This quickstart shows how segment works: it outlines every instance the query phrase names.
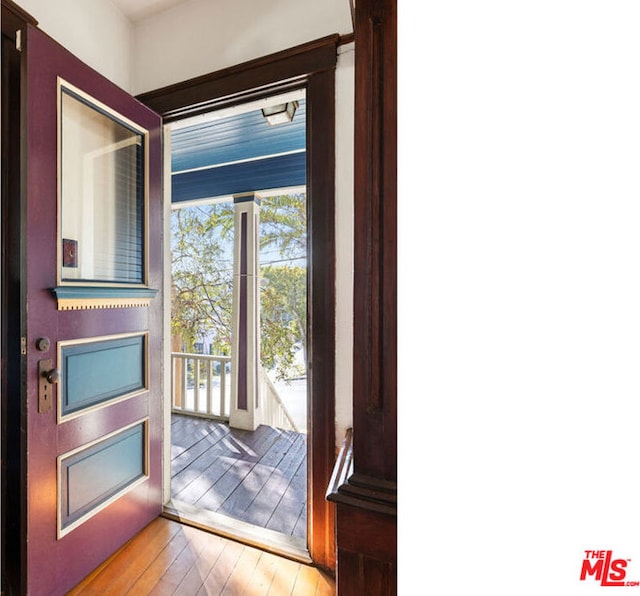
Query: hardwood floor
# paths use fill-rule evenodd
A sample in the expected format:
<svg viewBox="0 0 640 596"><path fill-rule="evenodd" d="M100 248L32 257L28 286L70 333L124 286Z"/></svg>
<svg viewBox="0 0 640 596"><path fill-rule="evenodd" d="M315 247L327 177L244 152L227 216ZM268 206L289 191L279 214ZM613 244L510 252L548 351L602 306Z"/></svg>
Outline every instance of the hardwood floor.
<svg viewBox="0 0 640 596"><path fill-rule="evenodd" d="M258 596L264 595L277 596L286 595L307 596L335 594L335 582L332 576L303 562L306 557L295 558L296 545L304 545L306 536L306 435L262 426L254 432L232 429L223 423L184 415L172 414L171 483L172 503L208 511L216 520L217 531L221 528L220 520L231 518L261 528L258 538L244 534L235 526L226 535L237 535L242 542L224 537L175 520L183 518L184 508L174 519L158 518L74 589L70 595L164 595L188 596L216 594ZM283 546L274 535L283 536L290 541ZM268 551L270 546L272 551L287 553L287 558ZM256 548L251 544L264 544L267 550ZM206 528L206 523L195 524Z"/></svg>
<svg viewBox="0 0 640 596"><path fill-rule="evenodd" d="M173 500L290 536L305 538L307 518L306 491L306 434L285 431L262 425L254 432L229 428L227 424L196 417L172 414L172 431L171 496Z"/></svg>
<svg viewBox="0 0 640 596"><path fill-rule="evenodd" d="M199 596L207 595L286 596L330 596L335 594L335 582L332 576L311 566L301 564L165 518L157 518L134 538L70 592L70 596L113 595Z"/></svg>

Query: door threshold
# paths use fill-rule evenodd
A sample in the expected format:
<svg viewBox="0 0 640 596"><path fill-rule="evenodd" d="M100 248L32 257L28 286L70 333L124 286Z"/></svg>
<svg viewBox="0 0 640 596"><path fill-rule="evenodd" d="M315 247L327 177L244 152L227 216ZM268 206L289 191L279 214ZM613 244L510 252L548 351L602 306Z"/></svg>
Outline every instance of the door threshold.
<svg viewBox="0 0 640 596"><path fill-rule="evenodd" d="M307 549L305 539L284 534L260 527L217 513L198 508L190 504L177 500L171 500L163 507L163 516L170 519L237 541L304 564L314 564Z"/></svg>

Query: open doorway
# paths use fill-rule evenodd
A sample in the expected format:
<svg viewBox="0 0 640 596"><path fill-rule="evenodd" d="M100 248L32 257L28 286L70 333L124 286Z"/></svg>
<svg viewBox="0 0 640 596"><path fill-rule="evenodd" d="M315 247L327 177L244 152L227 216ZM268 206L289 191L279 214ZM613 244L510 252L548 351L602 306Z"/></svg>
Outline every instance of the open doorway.
<svg viewBox="0 0 640 596"><path fill-rule="evenodd" d="M335 437L336 270L335 205L335 70L339 35L334 35L255 60L142 94L138 99L162 116L166 126L207 113L296 89L305 89L307 138L305 171L308 208L309 253L308 260L308 408L307 543L308 555L316 565L330 569L335 567L335 544L334 507L326 498L327 487L331 481L336 456ZM165 514L192 523L184 512L171 510L169 488L165 483ZM164 322L169 336L169 316ZM166 143L165 148L166 162L170 160ZM170 180L166 180L165 187L171 186ZM171 443L165 440L165 450ZM164 428L171 427L168 419Z"/></svg>
<svg viewBox="0 0 640 596"><path fill-rule="evenodd" d="M268 546L307 554L307 358L307 276L306 126L304 89L177 122L171 130L172 192L171 232L172 290L171 328L172 338L171 507L202 525ZM273 125L266 120L269 113L278 112L281 123Z"/></svg>

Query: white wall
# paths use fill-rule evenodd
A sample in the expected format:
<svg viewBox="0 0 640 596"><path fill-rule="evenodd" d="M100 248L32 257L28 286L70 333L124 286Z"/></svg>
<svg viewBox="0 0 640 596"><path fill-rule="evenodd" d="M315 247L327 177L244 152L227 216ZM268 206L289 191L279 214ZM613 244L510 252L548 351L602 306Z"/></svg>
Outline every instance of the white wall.
<svg viewBox="0 0 640 596"><path fill-rule="evenodd" d="M339 446L342 442L347 428L352 425L353 337L353 186L354 103L354 43L340 47L336 71L336 269L336 439Z"/></svg>
<svg viewBox="0 0 640 596"><path fill-rule="evenodd" d="M199 0L191 0L135 24L135 45L134 78L136 94L190 78L215 71L335 33L345 34L353 31L348 0Z"/></svg>
<svg viewBox="0 0 640 596"><path fill-rule="evenodd" d="M37 20L40 28L86 63L127 91L132 92L132 68L133 28L131 24L113 4L107 0L19 0L16 2Z"/></svg>

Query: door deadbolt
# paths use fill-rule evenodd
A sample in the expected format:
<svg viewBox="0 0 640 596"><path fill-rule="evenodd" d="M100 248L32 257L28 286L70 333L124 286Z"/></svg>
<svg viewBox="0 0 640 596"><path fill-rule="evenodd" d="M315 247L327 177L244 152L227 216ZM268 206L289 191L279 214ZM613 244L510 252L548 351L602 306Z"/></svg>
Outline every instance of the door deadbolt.
<svg viewBox="0 0 640 596"><path fill-rule="evenodd" d="M51 340L47 337L42 337L36 340L36 348L38 351L45 352L49 350L51 345Z"/></svg>

